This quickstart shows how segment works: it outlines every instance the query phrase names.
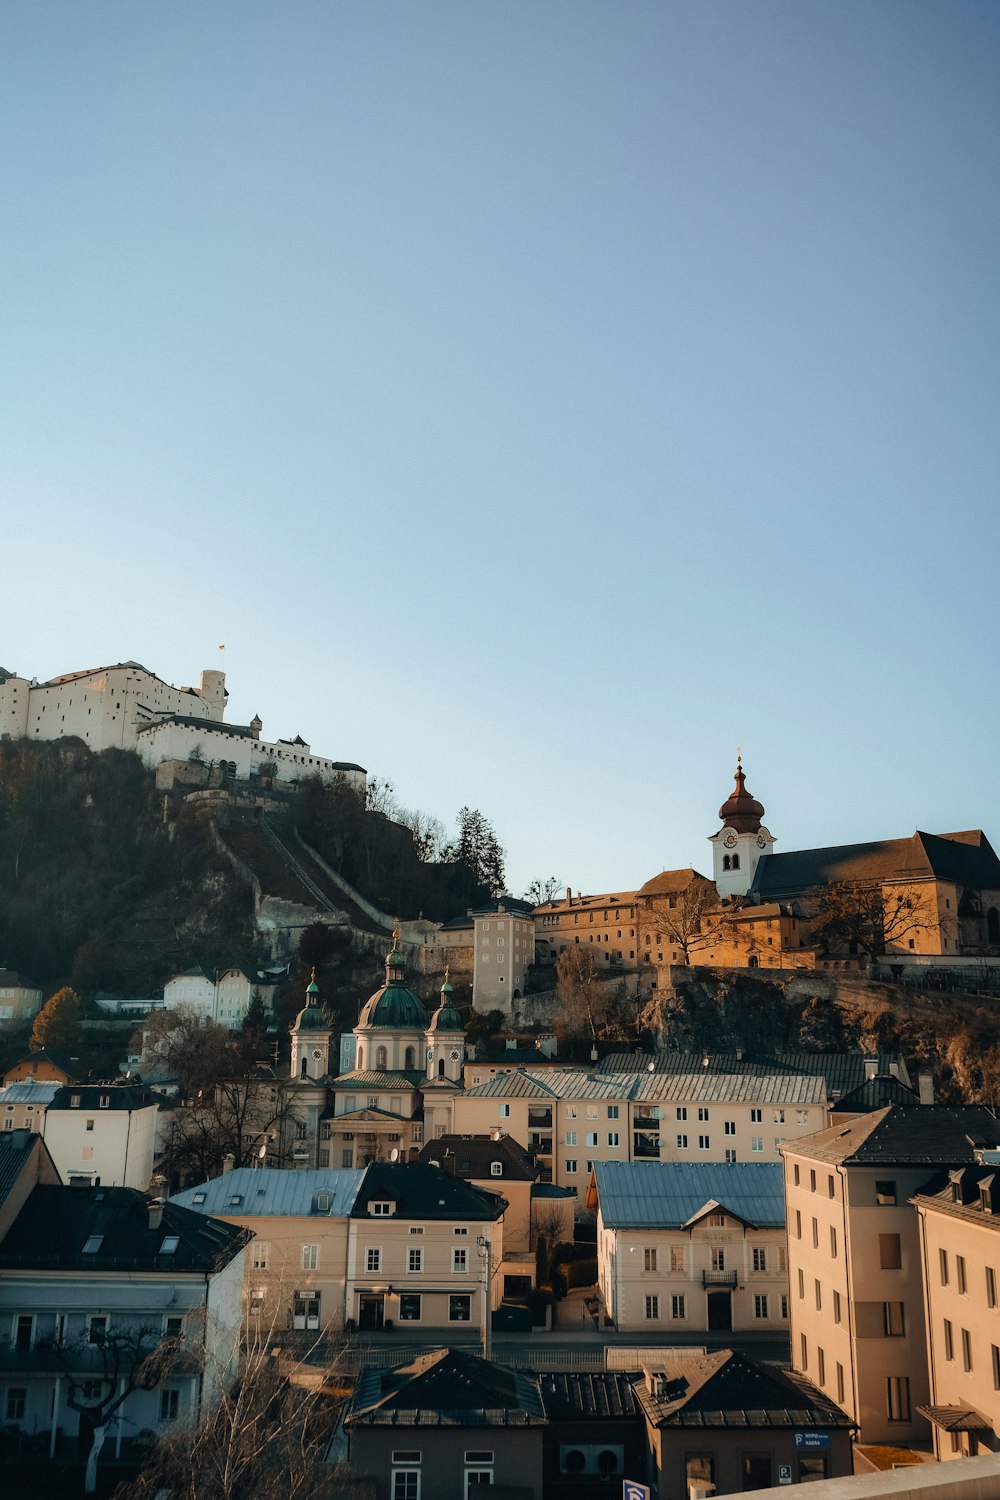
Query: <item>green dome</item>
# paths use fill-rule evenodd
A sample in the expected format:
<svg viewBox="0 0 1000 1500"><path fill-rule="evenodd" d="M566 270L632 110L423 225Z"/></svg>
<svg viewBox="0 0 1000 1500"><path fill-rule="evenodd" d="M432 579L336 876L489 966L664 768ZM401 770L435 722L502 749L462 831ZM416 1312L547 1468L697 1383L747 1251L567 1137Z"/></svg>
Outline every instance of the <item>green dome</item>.
<svg viewBox="0 0 1000 1500"><path fill-rule="evenodd" d="M330 1023L324 1011L316 1004L310 1003L299 1012L294 1023L294 1029L299 1032L306 1031L331 1031Z"/></svg>
<svg viewBox="0 0 1000 1500"><path fill-rule="evenodd" d="M397 981L388 984L374 994L362 1008L358 1026L417 1030L424 1031L427 1026L427 1017L423 1003L408 987Z"/></svg>
<svg viewBox="0 0 1000 1500"><path fill-rule="evenodd" d="M428 1029L437 1032L451 1032L464 1034L464 1028L457 1010L449 1000L445 999L432 1016Z"/></svg>

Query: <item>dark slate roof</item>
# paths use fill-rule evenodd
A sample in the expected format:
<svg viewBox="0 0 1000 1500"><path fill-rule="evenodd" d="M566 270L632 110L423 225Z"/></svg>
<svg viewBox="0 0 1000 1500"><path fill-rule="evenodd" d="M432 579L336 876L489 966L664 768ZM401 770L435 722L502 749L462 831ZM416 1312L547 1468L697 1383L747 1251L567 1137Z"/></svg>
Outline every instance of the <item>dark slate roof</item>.
<svg viewBox="0 0 1000 1500"><path fill-rule="evenodd" d="M30 1159L33 1149L43 1149L41 1136L23 1129L0 1134L0 1206L4 1203Z"/></svg>
<svg viewBox="0 0 1000 1500"><path fill-rule="evenodd" d="M545 1425L547 1421L538 1388L538 1377L509 1369L464 1351L442 1349L418 1356L410 1364L391 1370L366 1370L360 1377L345 1420L345 1426L384 1425L398 1428L411 1426L524 1427Z"/></svg>
<svg viewBox="0 0 1000 1500"><path fill-rule="evenodd" d="M908 1087L892 1075L867 1079L861 1085L838 1098L836 1105L837 1111L865 1113L893 1104L915 1105L919 1102L916 1091Z"/></svg>
<svg viewBox="0 0 1000 1500"><path fill-rule="evenodd" d="M394 1202L396 1218L426 1220L491 1221L500 1218L506 1206L505 1201L497 1195L471 1185L435 1166L424 1163L378 1162L370 1165L359 1189L351 1214L353 1218L370 1218L368 1206L373 1200Z"/></svg>
<svg viewBox="0 0 1000 1500"><path fill-rule="evenodd" d="M783 1170L781 1163L701 1163L596 1161L594 1171L602 1220L607 1228L673 1228L685 1226L705 1212L721 1208L752 1227L772 1227L785 1225Z"/></svg>
<svg viewBox="0 0 1000 1500"><path fill-rule="evenodd" d="M758 862L750 896L766 900L792 897L820 885L845 881L918 881L939 879L979 888L1000 889L1000 861L981 829L933 836L918 830L908 838L765 855Z"/></svg>
<svg viewBox="0 0 1000 1500"><path fill-rule="evenodd" d="M993 1149L1000 1146L1000 1122L983 1106L905 1105L896 1104L784 1145L783 1154L838 1164L872 1165L923 1165L956 1166L974 1162L976 1146Z"/></svg>
<svg viewBox="0 0 1000 1500"><path fill-rule="evenodd" d="M517 917L530 917L534 910L532 903L528 901L507 895L493 898L479 904L469 913L473 916L485 916L495 914L505 914Z"/></svg>
<svg viewBox="0 0 1000 1500"><path fill-rule="evenodd" d="M46 1049L32 1052L20 1057L4 1071L9 1072L25 1063L37 1063L46 1062L64 1072L70 1078L74 1078L74 1070L71 1063L80 1059L70 1059L69 1055Z"/></svg>
<svg viewBox="0 0 1000 1500"><path fill-rule="evenodd" d="M994 1160L937 1173L922 1188L911 1201L926 1208L977 1223L996 1232L1000 1232L1000 1164L999 1153L984 1153Z"/></svg>
<svg viewBox="0 0 1000 1500"><path fill-rule="evenodd" d="M252 1237L248 1231L205 1216L169 1201L163 1205L159 1226L150 1229L149 1198L134 1189L117 1187L105 1188L39 1185L33 1189L0 1247L0 1269L33 1268L78 1271L89 1274L125 1272L213 1272L225 1266ZM84 1246L95 1237L101 1237L96 1253L84 1254ZM174 1236L178 1242L175 1250L164 1252L163 1245Z"/></svg>
<svg viewBox="0 0 1000 1500"><path fill-rule="evenodd" d="M830 1053L777 1051L773 1053L744 1051L722 1052L704 1052L664 1050L648 1053L637 1051L613 1052L602 1058L596 1069L602 1073L651 1072L655 1075L714 1074L761 1077L789 1074L821 1076L825 1079L830 1097L835 1098L863 1083L866 1076L866 1057L861 1051ZM899 1058L892 1054L880 1054L877 1061L878 1072L887 1074L899 1068Z"/></svg>
<svg viewBox="0 0 1000 1500"><path fill-rule="evenodd" d="M632 1388L633 1375L620 1372L603 1371L591 1373L546 1373L541 1376L541 1393L544 1410L549 1421L575 1421L591 1418L633 1418L641 1413Z"/></svg>
<svg viewBox="0 0 1000 1500"><path fill-rule="evenodd" d="M110 1110L133 1111L153 1105L158 1107L162 1099L148 1085L106 1083L102 1084L79 1084L65 1085L57 1092L49 1106L50 1111L70 1109L97 1114ZM101 1105L101 1099L107 1099L107 1104ZM79 1099L79 1104L73 1104L72 1099Z"/></svg>
<svg viewBox="0 0 1000 1500"><path fill-rule="evenodd" d="M0 967L0 987L16 988L20 987L41 992L41 987L32 981L22 976L16 971Z"/></svg>
<svg viewBox="0 0 1000 1500"><path fill-rule="evenodd" d="M497 1180L511 1180L534 1181L538 1170L524 1148L507 1135L494 1140L490 1135L445 1135L425 1143L418 1156L420 1162L437 1162L460 1178L468 1179L493 1177ZM499 1174L493 1174L493 1163L499 1163L502 1169Z"/></svg>
<svg viewBox="0 0 1000 1500"><path fill-rule="evenodd" d="M646 1388L645 1376L632 1382L636 1400L655 1427L714 1428L853 1428L852 1419L801 1375L757 1363L737 1351L723 1350L708 1354L665 1353L657 1356L653 1368L664 1373L669 1383L666 1397L653 1397Z"/></svg>

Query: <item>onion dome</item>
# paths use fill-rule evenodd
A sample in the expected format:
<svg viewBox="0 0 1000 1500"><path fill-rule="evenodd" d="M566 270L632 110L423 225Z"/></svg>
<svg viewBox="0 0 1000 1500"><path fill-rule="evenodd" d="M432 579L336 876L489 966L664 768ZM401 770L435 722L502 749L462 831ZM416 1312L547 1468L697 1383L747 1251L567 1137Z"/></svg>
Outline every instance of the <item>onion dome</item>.
<svg viewBox="0 0 1000 1500"><path fill-rule="evenodd" d="M297 1031L331 1031L330 1022L319 1001L319 988L315 979L315 968L313 968L311 981L306 990L306 1004L296 1017L292 1028Z"/></svg>
<svg viewBox="0 0 1000 1500"><path fill-rule="evenodd" d="M464 1028L453 1000L453 987L450 982L448 969L446 967L444 983L441 988L441 1000L430 1021L428 1030L435 1032L448 1032L464 1034Z"/></svg>
<svg viewBox="0 0 1000 1500"><path fill-rule="evenodd" d="M739 832L756 832L760 827L765 810L762 804L751 796L745 786L745 775L742 768L740 756L738 756L734 790L719 809L719 816L724 826L728 826Z"/></svg>
<svg viewBox="0 0 1000 1500"><path fill-rule="evenodd" d="M404 984L405 962L398 948L398 929L393 934L393 947L386 959L386 983L364 1004L359 1019L359 1026L424 1031L427 1027L426 1011L422 1001Z"/></svg>

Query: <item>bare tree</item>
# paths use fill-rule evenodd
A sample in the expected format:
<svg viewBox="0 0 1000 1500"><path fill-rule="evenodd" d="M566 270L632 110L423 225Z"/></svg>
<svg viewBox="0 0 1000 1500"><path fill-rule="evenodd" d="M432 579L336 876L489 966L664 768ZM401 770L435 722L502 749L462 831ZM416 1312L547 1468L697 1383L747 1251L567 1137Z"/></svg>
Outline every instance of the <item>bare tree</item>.
<svg viewBox="0 0 1000 1500"><path fill-rule="evenodd" d="M530 885L523 898L534 906L538 906L552 901L563 888L563 883L553 875L545 879L537 878Z"/></svg>
<svg viewBox="0 0 1000 1500"><path fill-rule="evenodd" d="M636 1021L636 1007L628 998L623 983L609 980L600 973L591 946L575 945L563 949L556 961L556 990L560 1005L557 1027L566 1034L587 1036L593 1042L600 1040L626 1040L635 1035Z"/></svg>
<svg viewBox="0 0 1000 1500"><path fill-rule="evenodd" d="M692 955L716 945L728 932L728 914L721 904L714 883L691 869L688 881L674 890L651 894L641 898L638 903L638 936L642 941L648 932L657 945L663 937L674 952L679 952L682 964L690 964Z"/></svg>
<svg viewBox="0 0 1000 1500"><path fill-rule="evenodd" d="M179 1106L173 1113L161 1170L173 1181L205 1181L221 1172L228 1158L234 1166L250 1166L265 1158L274 1166L290 1165L301 1120L293 1097L280 1080L259 1075L254 1068L207 1085L198 1097Z"/></svg>
<svg viewBox="0 0 1000 1500"><path fill-rule="evenodd" d="M927 929L926 913L919 889L912 886L884 885L879 881L843 881L826 887L817 896L811 921L813 937L828 951L835 948L866 954L874 961L884 956L889 948L898 946L906 939Z"/></svg>
<svg viewBox="0 0 1000 1500"><path fill-rule="evenodd" d="M136 1391L152 1391L179 1372L190 1375L197 1370L202 1351L177 1337L164 1337L160 1326L149 1325L140 1327L91 1332L89 1338L66 1343L57 1339L51 1344L68 1382L67 1404L80 1415L83 1431L90 1439L84 1482L85 1494L96 1492L98 1459L111 1421Z"/></svg>

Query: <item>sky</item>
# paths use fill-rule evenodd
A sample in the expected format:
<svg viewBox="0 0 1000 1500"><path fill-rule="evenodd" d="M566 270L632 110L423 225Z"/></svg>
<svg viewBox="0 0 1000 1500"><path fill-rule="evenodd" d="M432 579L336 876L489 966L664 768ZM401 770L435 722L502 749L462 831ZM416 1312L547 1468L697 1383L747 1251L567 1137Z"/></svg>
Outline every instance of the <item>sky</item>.
<svg viewBox="0 0 1000 1500"><path fill-rule="evenodd" d="M38 679L131 658L178 685L224 668L233 723L261 714L265 738L303 736L318 754L359 763L451 828L462 804L482 809L504 844L511 892L550 875L582 892L633 888L664 867L708 868L738 746L778 850L980 826L1000 845L996 789L1000 395L1000 9L963 0L677 0L309 3L10 0L0 10L0 539L4 559L0 665Z"/></svg>

